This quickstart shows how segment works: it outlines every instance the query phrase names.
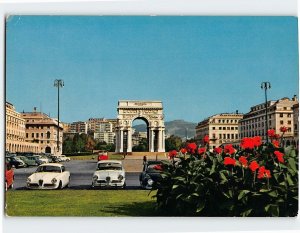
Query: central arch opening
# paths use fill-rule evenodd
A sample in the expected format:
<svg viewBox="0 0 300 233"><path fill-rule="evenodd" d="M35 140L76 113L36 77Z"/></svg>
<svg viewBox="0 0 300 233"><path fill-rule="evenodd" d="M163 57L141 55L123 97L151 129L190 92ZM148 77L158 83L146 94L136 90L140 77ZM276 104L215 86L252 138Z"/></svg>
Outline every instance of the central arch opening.
<svg viewBox="0 0 300 233"><path fill-rule="evenodd" d="M132 137L132 151L135 152L144 152L149 151L149 125L148 120L142 117L137 117L139 118L134 119L132 123L132 130L133 128Z"/></svg>

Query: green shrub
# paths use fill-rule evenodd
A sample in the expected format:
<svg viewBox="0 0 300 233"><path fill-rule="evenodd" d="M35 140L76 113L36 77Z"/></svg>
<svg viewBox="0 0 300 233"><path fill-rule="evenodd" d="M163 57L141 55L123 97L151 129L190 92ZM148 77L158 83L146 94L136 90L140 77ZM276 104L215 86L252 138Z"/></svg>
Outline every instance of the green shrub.
<svg viewBox="0 0 300 233"><path fill-rule="evenodd" d="M230 145L217 149L213 152L208 151L208 142L205 147L195 149L195 145L187 145L187 154L185 149L178 153L176 159L172 157L172 165L165 163L161 182L158 184L156 197L158 209L162 215L173 216L296 216L298 211L298 155L293 147L285 148L277 148L278 143L274 140L273 143L263 144L259 141L255 141L258 137L243 139L240 150L236 150ZM254 167L256 161L258 166Z"/></svg>

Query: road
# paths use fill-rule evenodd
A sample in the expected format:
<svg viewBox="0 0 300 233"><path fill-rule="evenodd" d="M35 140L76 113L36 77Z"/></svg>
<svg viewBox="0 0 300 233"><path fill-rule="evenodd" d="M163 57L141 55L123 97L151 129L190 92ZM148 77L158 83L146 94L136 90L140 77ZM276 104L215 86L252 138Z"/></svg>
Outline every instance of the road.
<svg viewBox="0 0 300 233"><path fill-rule="evenodd" d="M71 177L70 183L69 185L69 189L91 189L92 176L96 168L97 161L89 160L71 160L71 161L63 163L68 171L70 171ZM37 165L33 167L14 169L15 175L14 187L13 190L18 190L26 188L26 183L27 177L33 173L37 169ZM139 189L139 172L126 172L126 179L127 189Z"/></svg>

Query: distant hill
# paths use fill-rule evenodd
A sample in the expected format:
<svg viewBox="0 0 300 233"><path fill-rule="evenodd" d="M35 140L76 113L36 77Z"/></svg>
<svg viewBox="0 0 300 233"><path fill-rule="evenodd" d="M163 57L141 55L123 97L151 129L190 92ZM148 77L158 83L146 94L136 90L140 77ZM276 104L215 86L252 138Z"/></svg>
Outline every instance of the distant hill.
<svg viewBox="0 0 300 233"><path fill-rule="evenodd" d="M189 138L193 138L195 135L195 128L197 124L198 123L187 122L183 120L175 120L173 121L165 122L166 132L166 134L180 136L178 137L185 138L186 136L186 132L188 137ZM138 132L144 132L147 130L145 124L134 125L133 128Z"/></svg>

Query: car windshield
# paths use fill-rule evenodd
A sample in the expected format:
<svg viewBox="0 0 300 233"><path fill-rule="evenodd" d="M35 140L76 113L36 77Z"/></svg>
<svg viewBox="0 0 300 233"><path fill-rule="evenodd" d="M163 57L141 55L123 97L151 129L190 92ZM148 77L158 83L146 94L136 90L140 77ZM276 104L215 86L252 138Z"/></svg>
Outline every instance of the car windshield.
<svg viewBox="0 0 300 233"><path fill-rule="evenodd" d="M61 173L61 168L57 166L41 166L37 168L36 172L52 172Z"/></svg>
<svg viewBox="0 0 300 233"><path fill-rule="evenodd" d="M122 170L122 165L118 163L99 163L97 169L98 170Z"/></svg>
<svg viewBox="0 0 300 233"><path fill-rule="evenodd" d="M157 163L155 164L151 164L147 166L146 172L151 173L158 173L162 171L159 170L154 168L156 167L154 166L161 165L161 163Z"/></svg>

